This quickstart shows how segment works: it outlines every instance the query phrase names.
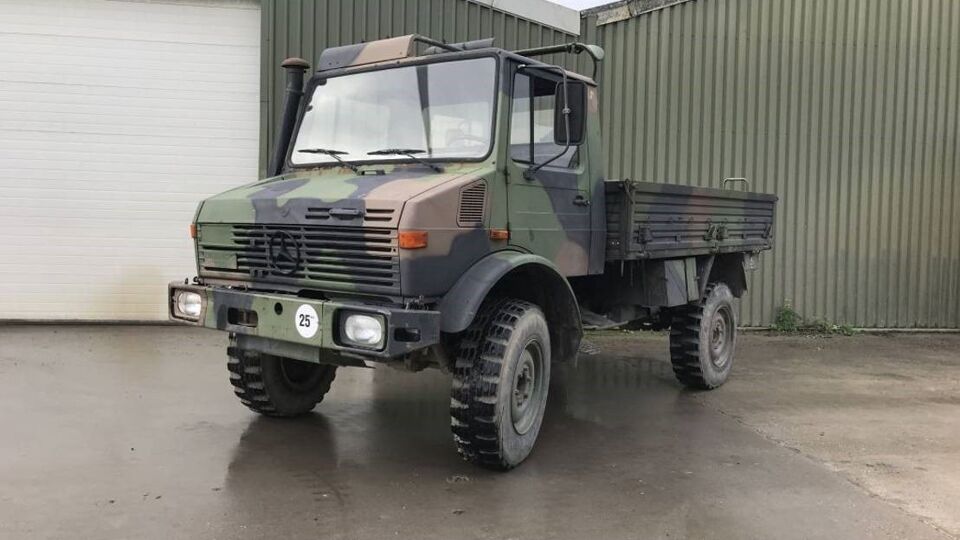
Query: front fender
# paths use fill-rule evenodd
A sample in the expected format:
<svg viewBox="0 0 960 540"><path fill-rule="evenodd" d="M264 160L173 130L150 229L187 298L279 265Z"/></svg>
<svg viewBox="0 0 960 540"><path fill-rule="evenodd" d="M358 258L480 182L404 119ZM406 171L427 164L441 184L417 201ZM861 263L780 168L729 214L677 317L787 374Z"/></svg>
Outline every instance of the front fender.
<svg viewBox="0 0 960 540"><path fill-rule="evenodd" d="M504 276L521 267L528 265L534 265L546 272L553 274L563 283L576 312L576 321L579 325L579 309L572 289L566 279L552 262L542 256L510 250L506 250L490 254L477 262L466 271L442 299L439 306L441 314L441 331L448 333L462 332L470 325L490 291Z"/></svg>

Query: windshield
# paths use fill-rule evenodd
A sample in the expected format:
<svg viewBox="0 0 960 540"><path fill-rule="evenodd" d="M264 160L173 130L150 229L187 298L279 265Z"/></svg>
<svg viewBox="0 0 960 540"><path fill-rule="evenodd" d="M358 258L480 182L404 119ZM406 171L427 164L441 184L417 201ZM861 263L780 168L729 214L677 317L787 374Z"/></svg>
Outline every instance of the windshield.
<svg viewBox="0 0 960 540"><path fill-rule="evenodd" d="M492 137L496 61L493 57L459 60L352 74L330 78L315 88L300 127L291 156L291 162L296 165L348 161L412 160L411 153L421 159L444 158L478 159L487 155ZM390 150L403 149L407 155Z"/></svg>

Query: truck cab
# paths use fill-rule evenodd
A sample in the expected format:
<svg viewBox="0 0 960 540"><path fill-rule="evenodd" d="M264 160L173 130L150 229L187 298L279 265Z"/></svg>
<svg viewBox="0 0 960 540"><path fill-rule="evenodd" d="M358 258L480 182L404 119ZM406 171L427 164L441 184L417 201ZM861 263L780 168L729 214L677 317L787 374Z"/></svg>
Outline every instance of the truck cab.
<svg viewBox="0 0 960 540"><path fill-rule="evenodd" d="M600 311L666 320L693 305L702 305L717 257L764 249L761 244L712 246L655 261L636 250L616 251L622 230L644 219L614 196L616 216L606 208L612 186L621 185L628 200L636 186L613 183L602 174L598 87L594 79L536 59L547 54L585 54L597 64L604 58L601 48L577 43L513 52L493 47L491 39L453 45L414 35L324 50L305 85L306 61L287 59L288 87L269 177L202 201L193 223L198 275L190 282L169 284L170 318L229 333L228 366L236 394L248 408L269 416L291 416L310 412L330 389L337 368L382 363L415 371L434 366L452 374L451 408L452 428L460 453L471 462L498 469L513 468L529 455L543 419L551 362L575 360L583 330L581 304ZM731 363L735 324L730 287L723 298L727 315L710 331L727 338ZM719 386L730 367L715 378L687 377L694 385ZM743 216L742 224L752 231L767 217ZM648 277L625 281L625 270ZM716 195L681 191L680 198ZM686 294L669 296L668 290L679 287Z"/></svg>

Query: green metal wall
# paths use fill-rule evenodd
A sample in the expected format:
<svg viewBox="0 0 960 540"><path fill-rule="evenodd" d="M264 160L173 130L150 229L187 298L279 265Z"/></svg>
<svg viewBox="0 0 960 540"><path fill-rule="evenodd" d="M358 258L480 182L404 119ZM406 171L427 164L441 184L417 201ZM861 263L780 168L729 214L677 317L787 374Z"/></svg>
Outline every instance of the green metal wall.
<svg viewBox="0 0 960 540"><path fill-rule="evenodd" d="M960 327L960 170L957 114L960 109L960 2L953 0L692 0L599 27L594 14L583 19L582 40L602 44L608 54L602 74L602 116L609 176L717 187L724 177L748 177L755 189L779 195L775 251L765 254L742 309L743 325L770 324L778 306L788 299L802 315L868 327Z"/></svg>
<svg viewBox="0 0 960 540"><path fill-rule="evenodd" d="M484 5L464 0L262 0L261 33L261 124L260 151L261 177L265 172L282 104L285 81L279 62L294 55L304 58L314 66L321 51L327 47L416 33L451 42L495 37L497 46L513 49L566 42L575 39L573 35Z"/></svg>
<svg viewBox="0 0 960 540"><path fill-rule="evenodd" d="M960 3L955 0L692 0L598 27L596 15L585 17L580 40L604 45L608 55L600 77L606 158L610 177L717 187L724 177L746 176L757 189L780 195L775 251L765 254L742 309L744 325L770 324L778 306L789 300L803 315L869 327L960 327L960 163L957 159L960 88ZM324 47L416 32L451 41L496 36L498 45L515 48L569 41L572 35L467 0L262 0L261 163L265 167L282 99L284 79L278 64L287 56L302 56L313 63Z"/></svg>

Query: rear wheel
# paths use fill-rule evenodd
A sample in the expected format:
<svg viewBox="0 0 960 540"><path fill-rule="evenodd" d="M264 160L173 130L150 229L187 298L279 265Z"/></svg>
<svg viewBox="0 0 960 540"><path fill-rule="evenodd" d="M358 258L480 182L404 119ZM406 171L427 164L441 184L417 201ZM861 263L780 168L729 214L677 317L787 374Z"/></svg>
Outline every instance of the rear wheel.
<svg viewBox="0 0 960 540"><path fill-rule="evenodd" d="M270 416L287 417L298 416L310 412L324 397L329 390L334 379L337 366L309 362L270 355L238 347L233 338L228 349L228 370L235 394L246 407L258 413Z"/></svg>
<svg viewBox="0 0 960 540"><path fill-rule="evenodd" d="M737 335L737 321L734 297L727 285L718 282L708 285L704 299L700 302L672 310L670 341L671 359L676 378L687 387L702 389L711 389L721 386L728 378L734 361Z"/></svg>
<svg viewBox="0 0 960 540"><path fill-rule="evenodd" d="M455 365L451 398L451 425L458 451L468 461L491 469L506 470L519 465L532 451L540 429L546 404L550 374L550 340L546 318L540 308L528 302L514 299L501 299L486 303L460 341Z"/></svg>

